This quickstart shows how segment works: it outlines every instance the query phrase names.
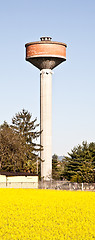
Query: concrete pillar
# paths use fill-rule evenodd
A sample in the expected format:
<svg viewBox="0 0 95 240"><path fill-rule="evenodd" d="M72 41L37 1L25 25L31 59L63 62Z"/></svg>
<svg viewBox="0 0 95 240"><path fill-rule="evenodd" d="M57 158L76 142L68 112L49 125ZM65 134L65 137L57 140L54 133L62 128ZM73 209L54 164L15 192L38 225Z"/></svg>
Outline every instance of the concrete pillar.
<svg viewBox="0 0 95 240"><path fill-rule="evenodd" d="M42 158L41 167L41 179L44 180L50 180L52 176L52 71L49 69L42 69L40 72L40 127L42 132L41 134L41 138L40 142L43 147L43 149L41 152L41 160Z"/></svg>

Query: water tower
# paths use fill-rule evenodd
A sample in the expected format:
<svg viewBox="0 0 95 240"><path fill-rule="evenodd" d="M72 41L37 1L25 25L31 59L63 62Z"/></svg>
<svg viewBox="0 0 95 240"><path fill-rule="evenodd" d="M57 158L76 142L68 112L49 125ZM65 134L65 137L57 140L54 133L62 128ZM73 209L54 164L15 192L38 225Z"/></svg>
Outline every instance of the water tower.
<svg viewBox="0 0 95 240"><path fill-rule="evenodd" d="M26 60L28 61L40 70L40 130L42 131L41 135L40 142L43 147L43 151L41 151L41 160L42 158L41 165L41 179L46 180L51 180L52 176L52 69L53 69L64 61L66 61L66 49L67 45L65 43L57 42L51 40L51 37L41 37L40 39L41 41L27 43L25 46L26 48Z"/></svg>

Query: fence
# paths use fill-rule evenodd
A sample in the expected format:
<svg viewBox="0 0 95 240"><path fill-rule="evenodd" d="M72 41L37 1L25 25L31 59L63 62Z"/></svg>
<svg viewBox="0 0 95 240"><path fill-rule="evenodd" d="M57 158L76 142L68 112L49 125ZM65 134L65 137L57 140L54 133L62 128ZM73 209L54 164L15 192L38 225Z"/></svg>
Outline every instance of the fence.
<svg viewBox="0 0 95 240"><path fill-rule="evenodd" d="M78 191L76 190L89 191L95 191L95 183L73 183L65 181L49 181L51 182L47 181L43 181L45 182L39 182L39 189L50 189L65 190L74 190Z"/></svg>

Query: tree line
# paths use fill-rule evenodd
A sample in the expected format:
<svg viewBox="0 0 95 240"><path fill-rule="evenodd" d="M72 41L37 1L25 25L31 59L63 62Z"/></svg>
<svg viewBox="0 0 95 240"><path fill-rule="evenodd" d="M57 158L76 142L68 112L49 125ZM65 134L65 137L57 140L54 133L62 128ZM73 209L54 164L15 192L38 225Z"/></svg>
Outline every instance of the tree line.
<svg viewBox="0 0 95 240"><path fill-rule="evenodd" d="M39 174L40 178L40 163L41 161L39 153L43 150L43 147L39 144L38 140L41 134L39 129L39 125L36 118L32 121L32 114L27 111L28 110L23 109L22 111L17 113L12 119L12 123L10 125L5 121L0 127L0 171L19 172L30 172L34 174ZM61 162L55 153L52 157L52 178L56 180L62 180L64 179L73 182L95 182L95 143L93 142L90 143L84 142L82 144L75 147L68 154L68 156L64 156Z"/></svg>
<svg viewBox="0 0 95 240"><path fill-rule="evenodd" d="M59 164L58 157L59 156L54 155L53 158L54 158L53 161L56 166L55 168L54 166L53 173L55 179L58 173L58 179L62 179L62 178L72 182L84 183L83 182L91 183L95 182L95 143L93 142L89 143L89 144L86 142L82 142L82 145L79 145L73 148L69 154L68 152L68 156L64 156L61 162Z"/></svg>

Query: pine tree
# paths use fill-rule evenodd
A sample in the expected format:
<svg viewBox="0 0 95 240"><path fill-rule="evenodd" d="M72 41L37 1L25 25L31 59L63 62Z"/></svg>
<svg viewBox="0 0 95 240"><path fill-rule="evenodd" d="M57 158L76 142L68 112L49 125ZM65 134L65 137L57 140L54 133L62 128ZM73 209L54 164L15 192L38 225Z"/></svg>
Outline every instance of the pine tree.
<svg viewBox="0 0 95 240"><path fill-rule="evenodd" d="M94 177L95 159L95 143L93 143L87 144L87 142L83 142L82 145L78 145L78 146L73 148L71 151L72 152L67 154L70 155L65 157L65 162L64 175L66 179L71 181L74 182L94 182Z"/></svg>
<svg viewBox="0 0 95 240"><path fill-rule="evenodd" d="M37 129L39 126L40 125L36 123L37 119L31 120L32 114L31 114L27 111L23 109L21 112L19 112L13 117L12 122L11 128L17 133L18 133L21 138L22 136L25 141L24 144L25 149L26 161L26 163L24 160L24 167L26 171L30 171L34 173L37 171L37 159L41 159L38 156L38 154L41 149L41 148L40 144L37 143L37 139L38 139L40 135L40 131L37 130Z"/></svg>

